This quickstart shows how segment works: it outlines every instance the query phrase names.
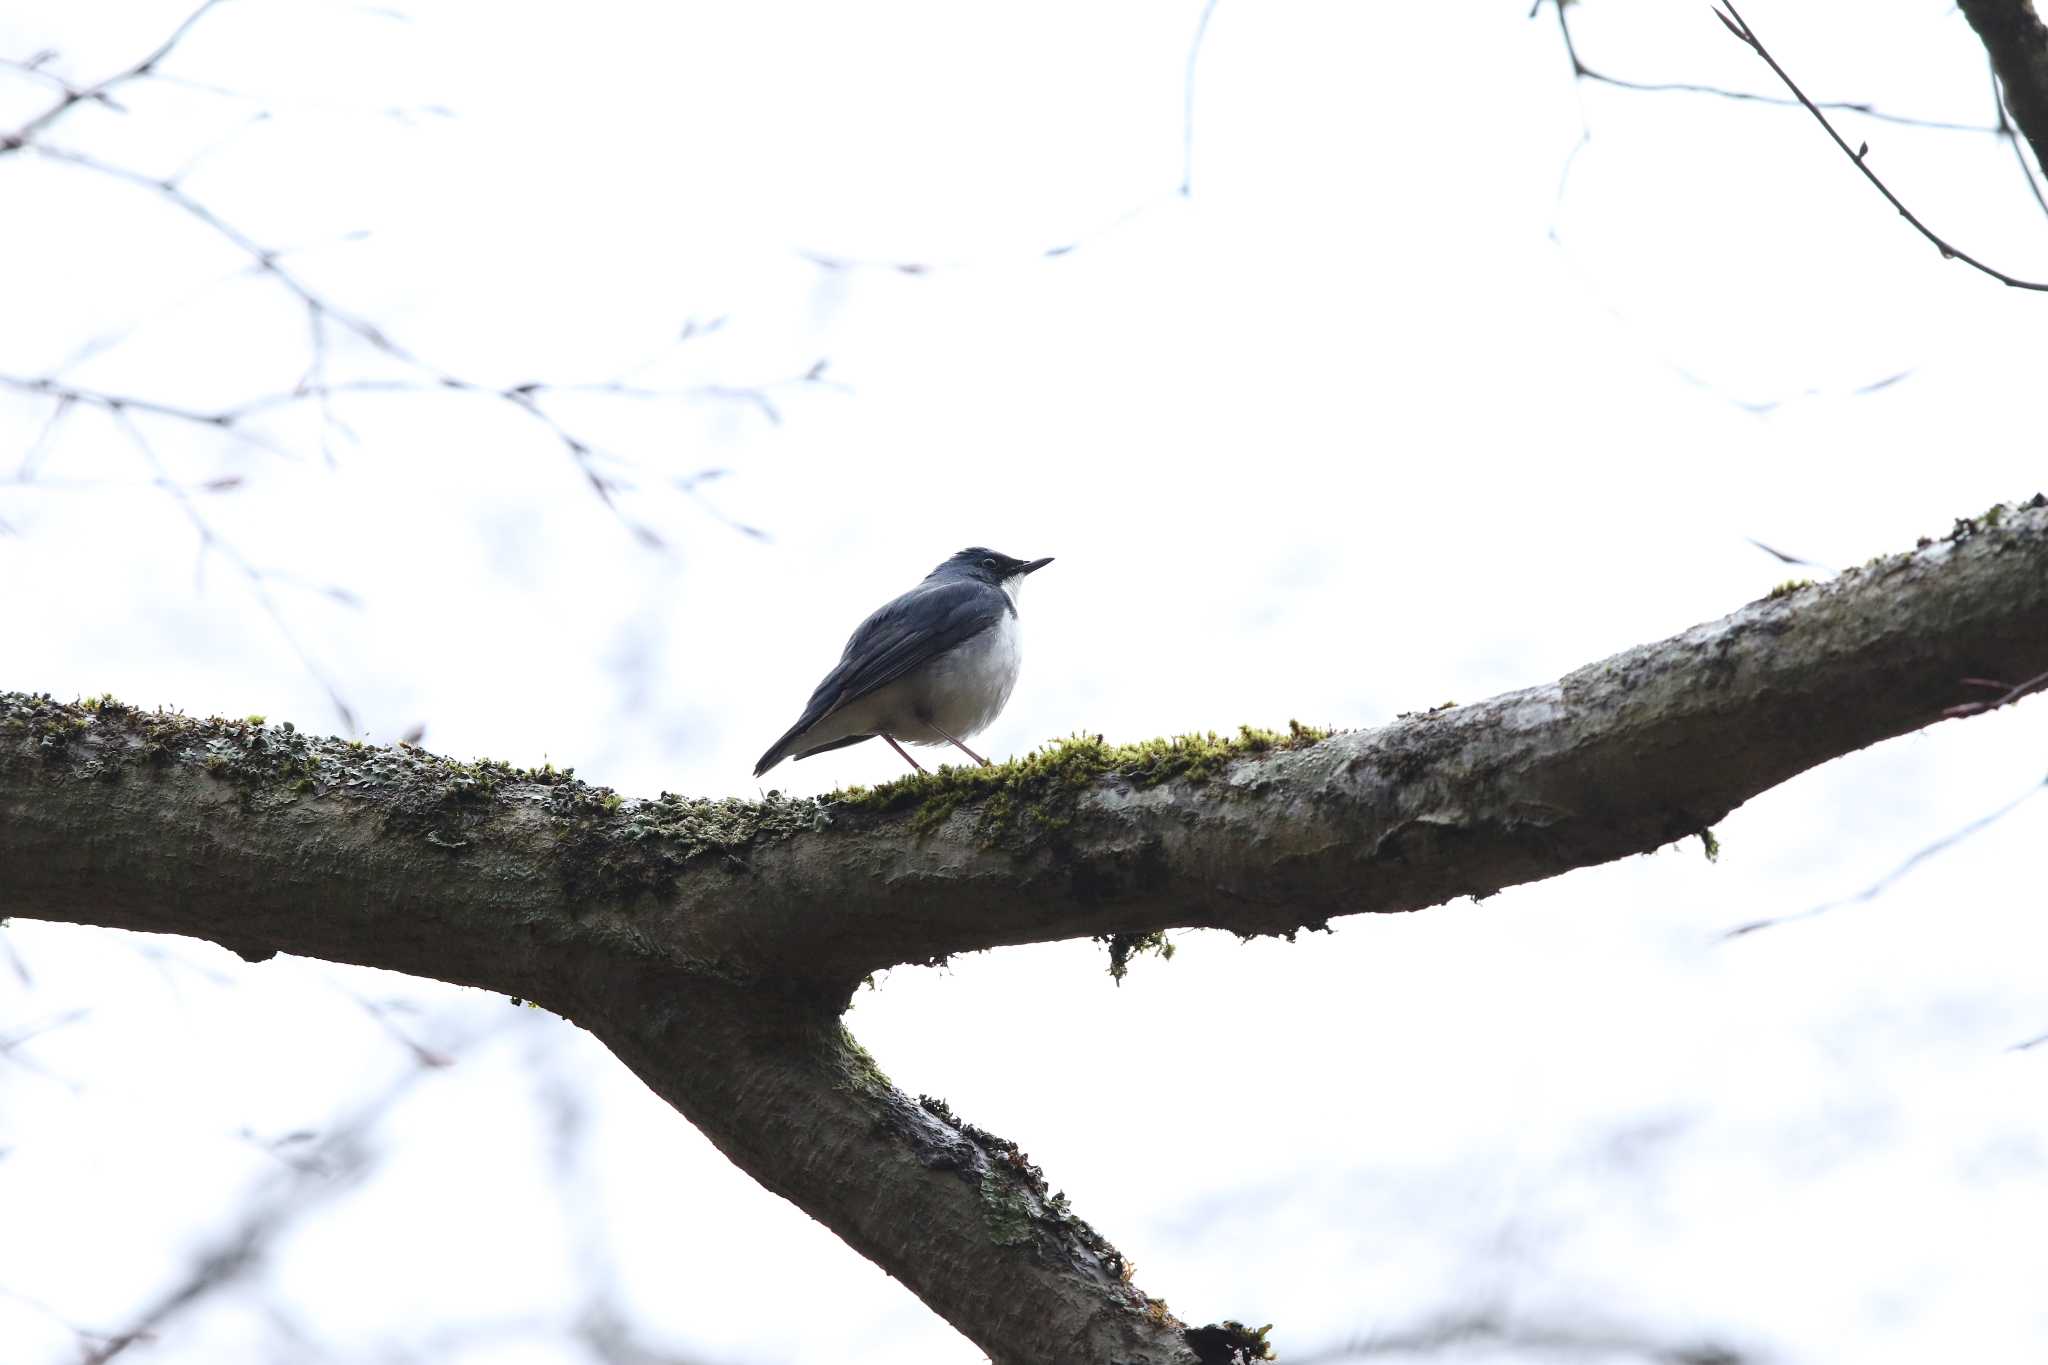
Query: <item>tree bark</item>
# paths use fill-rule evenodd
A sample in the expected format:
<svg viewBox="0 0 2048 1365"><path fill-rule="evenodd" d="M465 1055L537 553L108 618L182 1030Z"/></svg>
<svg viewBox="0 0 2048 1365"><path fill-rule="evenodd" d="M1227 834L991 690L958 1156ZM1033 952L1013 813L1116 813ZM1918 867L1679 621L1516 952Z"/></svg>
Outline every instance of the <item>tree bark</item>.
<svg viewBox="0 0 2048 1365"><path fill-rule="evenodd" d="M1630 650L1542 686L1328 738L1310 732L1114 747L1084 736L995 769L948 772L815 800L626 800L564 774L303 736L292 728L0 693L0 913L209 938L255 960L280 951L400 970L533 998L585 1025L742 1167L902 1280L998 1362L1208 1362L1263 1348L1236 1323L1190 1329L1130 1283L1124 1259L1059 1200L1015 1146L895 1090L837 1021L853 988L872 970L1000 945L1104 935L1121 944L1175 926L1287 935L1347 913L1417 910L1702 835L1739 803L1829 758L1938 721L1946 707L1984 699L1964 678L2020 680L2048 672L2048 500L2037 497L1825 583L1791 588L1662 642Z"/></svg>
<svg viewBox="0 0 2048 1365"><path fill-rule="evenodd" d="M2033 148L2038 166L2048 173L2048 31L2031 0L1960 0L1960 8L1986 48L2003 90L2008 112Z"/></svg>

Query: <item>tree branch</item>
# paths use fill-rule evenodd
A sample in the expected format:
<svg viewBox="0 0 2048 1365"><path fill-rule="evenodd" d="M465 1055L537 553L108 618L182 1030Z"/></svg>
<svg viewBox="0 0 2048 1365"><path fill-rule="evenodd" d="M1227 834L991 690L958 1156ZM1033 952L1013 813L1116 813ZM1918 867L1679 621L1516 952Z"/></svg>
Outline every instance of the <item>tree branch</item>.
<svg viewBox="0 0 2048 1365"><path fill-rule="evenodd" d="M2004 91L2005 105L2033 148L2037 163L2048 173L2048 33L2031 0L1960 0L1960 7L1987 50Z"/></svg>
<svg viewBox="0 0 2048 1365"><path fill-rule="evenodd" d="M896 1091L836 1020L864 973L977 948L1087 936L1136 937L1185 926L1288 935L1343 914L1413 910L1621 857L1704 831L1743 801L1825 760L1938 721L1981 680L2048 673L2048 497L1958 523L1950 535L1513 694L1326 738L1313 730L1115 746L1083 736L994 769L954 770L815 800L625 799L566 774L309 737L284 727L0 693L0 913L210 938L254 959L282 951L406 971L536 999L586 1025L739 1164L907 1284L998 1361L1191 1362L1251 1349L1257 1335L1229 1326L1189 1329L1129 1283L1127 1262L1071 1212L1016 1147Z"/></svg>
<svg viewBox="0 0 2048 1365"><path fill-rule="evenodd" d="M1843 153L1894 209L1947 259L1956 259L2009 287L2032 291L2048 291L2048 283L2015 277L1989 265L1948 242L1922 222L1868 165L1868 142L1853 150L1818 106L1807 97L1743 19L1732 0L1720 0L1726 11L1716 7L1714 12L1730 33L1764 61L1798 101L1811 113Z"/></svg>

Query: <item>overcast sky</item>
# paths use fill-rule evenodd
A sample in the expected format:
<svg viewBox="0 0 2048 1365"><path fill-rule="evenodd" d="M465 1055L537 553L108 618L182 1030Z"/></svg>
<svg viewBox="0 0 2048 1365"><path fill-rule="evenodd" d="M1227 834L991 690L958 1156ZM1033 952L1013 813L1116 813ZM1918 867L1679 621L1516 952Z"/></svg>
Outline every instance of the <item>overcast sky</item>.
<svg viewBox="0 0 2048 1365"><path fill-rule="evenodd" d="M548 395L621 486L607 507L559 439L505 402L457 393L345 397L324 442L317 404L281 411L254 446L170 420L139 419L151 453L225 548L211 551L127 433L81 408L35 447L50 404L0 390L0 478L36 448L32 482L0 482L0 686L341 728L472 756L561 764L626 793L738 794L861 617L966 543L1056 559L1024 597L1027 662L1012 705L976 748L1002 756L1079 729L1119 738L1300 720L1357 727L1530 684L1729 611L1794 575L1747 538L1842 568L2042 486L2043 302L1944 261L1885 206L1802 112L1574 82L1548 8L1217 3L1185 105L1196 4L575 6L233 0L207 16L124 111L75 110L46 139L178 183L437 370L488 386L626 382L689 396ZM2043 1049L2010 1050L2048 1030L2039 857L2048 801L2032 802L1863 903L1729 944L1725 927L1861 892L1922 847L2042 784L2048 705L1898 739L1785 784L1727 819L1717 865L1694 844L1451 908L1344 924L1294 945L1191 933L1113 988L1096 944L1009 950L886 975L848 1020L897 1083L1018 1142L1184 1318L1263 1321L1296 1358L1458 1316L1812 1362L2036 1359L2048 1332ZM75 1360L79 1330L120 1331L265 1198L297 1211L259 1269L128 1354L135 1361L403 1360L575 1363L599 1359L566 1328L600 1287L643 1340L697 1361L965 1364L980 1355L901 1288L740 1174L574 1026L475 990L15 919L0 952L0 1039L59 1025L0 1056L0 1361ZM0 157L0 375L63 374L81 386L210 408L289 388L309 366L304 309L165 197L32 154ZM1994 117L1983 52L1950 5L1756 4L1744 14L1814 94L1967 125ZM1940 232L2013 273L2048 278L2048 225L2005 142L1842 115L1844 132ZM1770 90L1769 73L1699 3L1574 6L1583 59L1616 75ZM0 11L0 51L83 82L135 61L189 6L25 0ZM804 794L896 776L896 755L867 744L775 770L775 785ZM369 1104L370 1176L293 1177L291 1152L329 1141ZM0 132L42 108L48 85L0 67ZM404 373L343 337L331 378Z"/></svg>

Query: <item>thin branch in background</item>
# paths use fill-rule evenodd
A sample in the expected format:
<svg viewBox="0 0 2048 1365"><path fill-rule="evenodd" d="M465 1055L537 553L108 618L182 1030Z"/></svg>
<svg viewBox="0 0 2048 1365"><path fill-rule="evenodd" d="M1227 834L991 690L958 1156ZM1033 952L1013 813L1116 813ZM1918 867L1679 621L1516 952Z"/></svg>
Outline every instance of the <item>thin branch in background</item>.
<svg viewBox="0 0 2048 1365"><path fill-rule="evenodd" d="M1576 1360L1631 1357L1661 1365L1740 1365L1758 1359L1713 1341L1675 1344L1630 1330L1602 1328L1593 1324L1521 1322L1503 1314L1483 1311L1449 1316L1411 1328L1364 1335L1307 1356L1288 1357L1298 1365L1331 1365L1390 1356L1404 1358L1454 1352L1460 1356L1479 1346L1505 1347L1522 1356Z"/></svg>
<svg viewBox="0 0 2048 1365"><path fill-rule="evenodd" d="M194 1259L188 1271L158 1298L141 1310L124 1330L113 1333L81 1333L87 1344L81 1365L105 1365L136 1345L153 1342L169 1321L241 1281L263 1263L269 1251L315 1207L359 1186L375 1168L375 1153L369 1140L375 1128L412 1088L441 1070L423 1063L412 1067L320 1136L294 1132L269 1145L272 1150L309 1143L304 1152L286 1161L274 1184L253 1196L230 1227ZM463 1051L490 1036L486 1033L465 1041L456 1051Z"/></svg>
<svg viewBox="0 0 2048 1365"><path fill-rule="evenodd" d="M122 182L159 196L244 254L255 272L269 277L307 313L309 364L305 378L292 390L234 408L208 412L60 384L54 374L33 377L0 375L0 384L58 399L58 416L75 402L158 414L229 431L278 455L288 453L241 427L242 418L265 408L311 399L320 404L322 457L335 459L329 436L336 431L354 438L334 413L333 396L349 391L456 392L506 401L545 428L581 468L589 485L642 541L660 541L649 529L627 519L610 494L616 488L590 469L594 447L540 405L542 395L571 387L536 383L507 388L481 382L427 361L375 323L336 304L285 263L288 251L260 243L181 186L184 171L222 145L205 147L177 173L167 177L147 175L72 148L49 145L38 137L73 107L90 99L108 103L120 85L144 79L171 80L156 69L205 13L221 0L205 0L156 49L136 64L88 87L57 80L60 95L49 107L0 140L0 152L31 150L44 158ZM328 382L335 327L418 376L410 382L347 385ZM780 421L780 412L759 386L705 385L668 394L646 389L646 395L715 400L751 406L771 421ZM262 110L229 137L270 116ZM33 69L46 79L38 61L13 64Z"/></svg>
<svg viewBox="0 0 2048 1365"><path fill-rule="evenodd" d="M1878 392L1900 383L1911 377L1915 372L1913 366L1859 386L1850 391L1852 395L1859 396Z"/></svg>
<svg viewBox="0 0 2048 1365"><path fill-rule="evenodd" d="M310 352L308 366L297 387L297 392L311 391L316 395L319 417L318 429L321 455L329 470L339 467L330 436L337 430L353 444L358 443L355 433L336 416L328 373L329 344L326 317L323 309L309 308L307 315Z"/></svg>
<svg viewBox="0 0 2048 1365"><path fill-rule="evenodd" d="M1814 906L1802 911L1749 922L1726 931L1721 937L1725 941L1784 924L1815 917L1845 906L1866 903L1876 898L1924 861L1955 846L1999 821L2037 795L2048 785L2047 778L2011 801L1918 850L1891 871L1858 893Z"/></svg>
<svg viewBox="0 0 2048 1365"><path fill-rule="evenodd" d="M143 942L136 945L137 954L148 962L170 992L182 1003L184 998L178 971L188 972L210 985L219 988L235 985L235 978L204 963L152 943Z"/></svg>
<svg viewBox="0 0 2048 1365"><path fill-rule="evenodd" d="M1721 0L1727 9L1716 8L1714 12L1729 32L1761 58L1794 96L1820 123L1830 137L1863 175L1901 215L1948 259L1956 259L2011 288L2048 292L2048 283L2030 281L2009 275L1956 248L1922 223L1869 167L1867 160L1869 149L1867 142L1853 150L1822 111L1798 86L1763 45L1730 0Z"/></svg>
<svg viewBox="0 0 2048 1365"><path fill-rule="evenodd" d="M38 465L48 447L56 429L75 401L72 397L59 395L48 416L24 454L17 468L16 481L25 482L33 478Z"/></svg>
<svg viewBox="0 0 2048 1365"><path fill-rule="evenodd" d="M33 1039L75 1023L89 1015L89 1009L76 1008L27 1028L20 1032L0 1038L0 1057L13 1058L14 1051Z"/></svg>
<svg viewBox="0 0 2048 1365"><path fill-rule="evenodd" d="M2043 673L2013 686L1998 680L1971 678L1961 680L1963 685L1999 691L2003 694L1994 699L1963 703L1946 708L1942 714L1945 718L1962 718L2001 708L2034 693L2048 688L2048 673Z"/></svg>
<svg viewBox="0 0 2048 1365"><path fill-rule="evenodd" d="M5 922L0 920L0 951L4 951L9 967L19 984L25 989L33 986L33 977L26 962L5 931Z"/></svg>
<svg viewBox="0 0 2048 1365"><path fill-rule="evenodd" d="M1995 61L1990 64L1994 110L1997 122L1997 135L2011 146L2030 194L2043 213L2048 215L2048 203L2016 130L2006 112L2003 86L1998 76Z"/></svg>
<svg viewBox="0 0 2048 1365"><path fill-rule="evenodd" d="M43 49L25 60L0 55L0 68L15 71L67 91L72 87L63 77L48 69L48 64L59 55L54 49Z"/></svg>
<svg viewBox="0 0 2048 1365"><path fill-rule="evenodd" d="M1199 60L1218 0L1206 0L1197 19L1185 61L1182 100L1182 174L1174 188L1142 198L1099 225L1032 253L1042 259L1060 258L1110 236L1173 199L1190 199L1194 156L1196 77ZM970 265L964 261L925 261L851 257L799 247L796 254L818 268L831 272L862 270L886 271L914 278Z"/></svg>
<svg viewBox="0 0 2048 1365"><path fill-rule="evenodd" d="M243 119L220 136L191 153L179 167L163 178L164 183L174 185L181 183L208 160L239 141L251 130L270 121L273 116L269 109L260 109Z"/></svg>
<svg viewBox="0 0 2048 1365"><path fill-rule="evenodd" d="M1586 80L1633 92L1695 94L1736 101L1794 108L1804 101L1760 93L1698 83L1680 82L1645 82L1612 76L1587 65L1579 55L1566 11L1572 0L1548 0L1556 14L1563 43L1576 80ZM1947 131L1993 134L1995 127L1896 114L1859 101L1820 101L1818 107L1856 113L1872 119L1900 125ZM1528 16L1536 18L1546 0L1536 0Z"/></svg>
<svg viewBox="0 0 2048 1365"><path fill-rule="evenodd" d="M254 103L259 101L278 104L287 109L354 114L366 113L366 107L359 104L289 94L281 99L274 92L258 96L249 92L153 69L149 78L156 84L193 93L204 94L235 102ZM457 117L456 112L446 105L430 103L413 105L392 105L368 111L406 127L416 127L428 120L450 120Z"/></svg>
<svg viewBox="0 0 2048 1365"><path fill-rule="evenodd" d="M649 1337L620 1298L618 1287L622 1282L590 1162L590 1130L595 1126L586 1075L563 1056L573 1031L551 1028L536 1031L525 1061L548 1139L549 1189L553 1191L579 1299L567 1333L602 1365L698 1365L702 1357L675 1351ZM548 1329L527 1332L529 1339Z"/></svg>
<svg viewBox="0 0 2048 1365"><path fill-rule="evenodd" d="M1581 98L1579 102L1581 133L1563 161L1553 199L1552 220L1547 234L1590 297L1678 379L1754 418L1765 419L1793 401L1828 396L1828 391L1815 387L1773 398L1750 399L1739 396L1686 366L1653 340L1622 309L1608 300L1588 272L1577 263L1558 226L1570 181L1580 155L1592 141L1592 129ZM1534 0L1528 16L1533 20L1548 2L1556 12L1561 38L1573 72L1575 94L1580 82L1589 81L1635 92L1678 92L1787 107L1798 107L1796 100L1694 83L1649 83L1615 77L1589 66L1579 54L1567 9L1572 0ZM1863 102L1829 101L1824 107L1846 110L1893 123L1943 130L1989 134L1997 131L1990 127L1894 115ZM1912 370L1897 372L1847 391L1852 397L1876 392L1907 379Z"/></svg>
<svg viewBox="0 0 2048 1365"><path fill-rule="evenodd" d="M0 155L19 150L30 143L35 136L80 103L90 101L119 109L111 95L122 85L151 76L157 64L166 59L198 22L223 0L202 0L198 7L192 11L155 48L134 64L92 85L75 86L58 78L60 94L54 103L9 134L0 134ZM10 62L11 67L34 70L40 75L49 75L40 68L56 54L44 51L26 63Z"/></svg>
<svg viewBox="0 0 2048 1365"><path fill-rule="evenodd" d="M1194 151L1195 87L1198 62L1211 18L1219 0L1205 0L1190 45L1185 66L1183 101L1183 173L1177 192L1184 198L1190 197Z"/></svg>
<svg viewBox="0 0 2048 1365"><path fill-rule="evenodd" d="M1828 572L1834 572L1828 566L1781 551L1752 537L1745 537L1746 542L1764 552L1786 565L1793 566L1818 568Z"/></svg>
<svg viewBox="0 0 2048 1365"><path fill-rule="evenodd" d="M108 408L114 420L127 436L156 477L153 483L175 501L200 538L198 568L202 571L208 552L217 552L244 577L254 597L307 672L323 688L348 734L357 730L356 715L329 674L302 641L270 591L266 573L251 563L233 544L220 537L199 509L188 492L174 480L128 409L117 404Z"/></svg>
<svg viewBox="0 0 2048 1365"><path fill-rule="evenodd" d="M1842 391L1815 386L1769 398L1755 399L1742 397L1684 364L1652 333L1610 299L1592 274L1582 265L1553 221L1547 237L1582 290L1633 342L1637 352L1651 356L1680 381L1761 422L1792 403L1836 395L1858 396L1885 389L1911 376L1909 369ZM1578 152L1591 143L1590 131L1583 133L1566 160L1565 172L1560 177L1558 195L1561 202L1570 167Z"/></svg>
<svg viewBox="0 0 2048 1365"><path fill-rule="evenodd" d="M83 1088L78 1082L47 1067L21 1051L22 1047L36 1038L78 1022L89 1015L89 1009L76 1008L27 1028L20 1032L0 1039L0 1059L54 1082L77 1095ZM16 955L14 962L26 985L26 970Z"/></svg>
<svg viewBox="0 0 2048 1365"><path fill-rule="evenodd" d="M420 1067L441 1068L452 1065L453 1059L448 1054L424 1045L393 1017L401 1011L390 1003L373 1000L356 991L339 978L329 975L325 980L329 986L355 1003L395 1041L402 1046Z"/></svg>
<svg viewBox="0 0 2048 1365"><path fill-rule="evenodd" d="M246 257L248 271L274 283L304 312L307 365L295 386L211 411L64 381L59 375L125 342L128 334L94 338L50 372L39 375L0 375L0 387L50 401L49 413L16 469L17 486L37 479L59 428L80 408L101 408L123 428L152 470L153 484L175 499L200 536L200 574L211 551L219 551L246 579L262 608L330 700L348 731L356 730L355 713L296 633L266 584L281 577L255 567L207 523L183 486L170 478L136 419L144 415L206 428L285 460L300 457L255 422L260 415L308 402L316 407L319 453L330 469L338 464L335 437L359 443L336 403L342 395L455 393L510 405L548 433L571 458L587 485L642 545L665 549L664 537L621 505L616 494L633 486L612 472L631 463L604 451L547 407L550 395L572 392L742 405L779 424L783 412L764 385L708 384L667 391L649 386L530 383L508 387L481 381L424 359L372 320L349 310L319 290L290 263L291 250L262 243L182 185L189 171L272 114L259 109L226 136L200 149L169 177L145 174L73 147L53 145L44 137L79 104L95 103L121 111L117 93L130 82L157 81L239 100L249 97L166 74L158 69L220 0L204 0L143 58L95 83L76 83L47 68L54 52L0 63L56 90L52 102L13 131L0 135L0 154L29 151L50 162L115 181L162 200ZM336 380L336 340L344 338L396 363L407 373L399 379ZM715 521L757 540L766 534L721 512L704 494L684 482L678 489ZM822 385L823 360L778 385ZM718 328L723 318L706 327L686 326L679 341ZM355 601L340 589L320 589L338 601ZM0 533L19 534L16 526L0 520ZM229 485L217 481L201 490L218 491ZM426 112L446 116L449 111L433 105Z"/></svg>

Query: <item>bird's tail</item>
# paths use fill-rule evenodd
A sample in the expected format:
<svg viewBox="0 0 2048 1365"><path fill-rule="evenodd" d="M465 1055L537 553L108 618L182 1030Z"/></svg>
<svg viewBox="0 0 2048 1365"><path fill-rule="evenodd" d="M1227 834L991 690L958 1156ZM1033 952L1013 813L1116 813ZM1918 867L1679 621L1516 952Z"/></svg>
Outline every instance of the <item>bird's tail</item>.
<svg viewBox="0 0 2048 1365"><path fill-rule="evenodd" d="M762 756L754 771L757 778L791 755L791 750L798 748L798 737L806 726L799 725L788 732ZM862 742L875 737L868 734L858 734L810 747L805 747L794 753L794 759L798 761L816 754Z"/></svg>
<svg viewBox="0 0 2048 1365"><path fill-rule="evenodd" d="M781 762L787 755L788 747L795 736L797 732L793 730L784 735L762 755L753 771L753 775L758 778Z"/></svg>

